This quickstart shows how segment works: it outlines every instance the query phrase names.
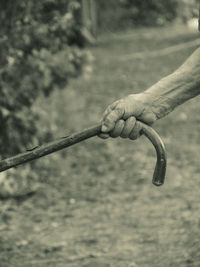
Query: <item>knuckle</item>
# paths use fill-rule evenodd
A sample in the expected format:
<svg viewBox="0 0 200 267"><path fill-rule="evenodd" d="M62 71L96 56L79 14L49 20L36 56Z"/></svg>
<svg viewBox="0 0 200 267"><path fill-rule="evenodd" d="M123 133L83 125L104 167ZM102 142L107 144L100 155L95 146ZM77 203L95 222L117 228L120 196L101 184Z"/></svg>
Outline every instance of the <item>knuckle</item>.
<svg viewBox="0 0 200 267"><path fill-rule="evenodd" d="M103 118L104 118L111 112L111 108L109 107L107 107L103 114Z"/></svg>
<svg viewBox="0 0 200 267"><path fill-rule="evenodd" d="M121 111L120 111L117 109L116 109L112 111L108 116L111 121L114 122L118 121L121 117Z"/></svg>
<svg viewBox="0 0 200 267"><path fill-rule="evenodd" d="M114 112L119 115L123 114L123 108L119 106L115 108Z"/></svg>
<svg viewBox="0 0 200 267"><path fill-rule="evenodd" d="M108 117L105 117L104 122L105 125L110 126L108 125L112 124L112 118L110 116L106 116Z"/></svg>
<svg viewBox="0 0 200 267"><path fill-rule="evenodd" d="M135 126L136 122L136 121L135 117L130 117L130 118L126 120L126 126L130 133L131 129L132 131Z"/></svg>
<svg viewBox="0 0 200 267"><path fill-rule="evenodd" d="M125 105L124 106L124 101L122 100L120 100L117 104L115 108L115 109L122 110L123 110Z"/></svg>
<svg viewBox="0 0 200 267"><path fill-rule="evenodd" d="M117 121L118 127L119 127L123 128L125 124L124 120L121 119Z"/></svg>
<svg viewBox="0 0 200 267"><path fill-rule="evenodd" d="M136 122L136 118L134 116L130 116L127 120L127 122L131 123L135 123Z"/></svg>

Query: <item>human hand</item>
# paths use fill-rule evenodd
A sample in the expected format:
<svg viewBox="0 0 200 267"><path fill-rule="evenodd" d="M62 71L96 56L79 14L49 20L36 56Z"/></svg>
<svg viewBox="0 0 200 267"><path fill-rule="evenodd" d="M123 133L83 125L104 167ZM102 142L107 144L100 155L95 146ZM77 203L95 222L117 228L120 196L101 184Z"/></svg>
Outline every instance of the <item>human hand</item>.
<svg viewBox="0 0 200 267"><path fill-rule="evenodd" d="M119 136L123 138L129 138L133 140L137 139L140 135L141 129L141 125L136 121L138 120L150 125L158 119L154 111L153 100L151 96L147 94L143 93L141 94L132 94L115 102L108 106L103 115L102 122L102 127L101 129L102 133L98 136L104 139L110 137L115 138Z"/></svg>

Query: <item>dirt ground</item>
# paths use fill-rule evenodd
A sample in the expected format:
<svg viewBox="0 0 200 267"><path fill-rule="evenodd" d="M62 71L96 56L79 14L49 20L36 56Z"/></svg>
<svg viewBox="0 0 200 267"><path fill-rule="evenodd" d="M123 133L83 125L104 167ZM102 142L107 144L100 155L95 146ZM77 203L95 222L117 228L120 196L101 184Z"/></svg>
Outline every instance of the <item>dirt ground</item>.
<svg viewBox="0 0 200 267"><path fill-rule="evenodd" d="M166 182L162 187L154 187L151 182L155 161L155 151L147 139L143 137L136 141L117 139L102 140L96 137L57 153L40 159L40 185L38 191L28 197L1 200L0 235L0 267L55 267L138 267L200 266L200 155L200 106L198 97L179 108L164 119L156 123L154 128L158 131L166 146L168 154L168 164ZM186 48L166 56L129 59L124 60L126 55L151 51L193 40L198 34L182 28L137 30L114 35L108 34L102 37L96 46L89 48L94 58L92 65L82 77L72 82L66 90L56 92L48 99L40 99L36 107L41 109L40 127L47 126L56 138L81 130L98 122L103 111L109 103L125 95L142 91L162 77L170 73L180 65L195 48Z"/></svg>

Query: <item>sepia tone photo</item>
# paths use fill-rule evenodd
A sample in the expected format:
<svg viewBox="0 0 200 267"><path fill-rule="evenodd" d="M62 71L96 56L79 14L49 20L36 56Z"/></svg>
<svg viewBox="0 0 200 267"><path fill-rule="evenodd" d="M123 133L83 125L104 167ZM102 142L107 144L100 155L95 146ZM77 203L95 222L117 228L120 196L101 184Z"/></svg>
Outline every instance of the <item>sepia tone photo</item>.
<svg viewBox="0 0 200 267"><path fill-rule="evenodd" d="M200 59L200 0L44 0L40 1L26 0L0 0L0 187L0 267L200 267L200 261Z"/></svg>

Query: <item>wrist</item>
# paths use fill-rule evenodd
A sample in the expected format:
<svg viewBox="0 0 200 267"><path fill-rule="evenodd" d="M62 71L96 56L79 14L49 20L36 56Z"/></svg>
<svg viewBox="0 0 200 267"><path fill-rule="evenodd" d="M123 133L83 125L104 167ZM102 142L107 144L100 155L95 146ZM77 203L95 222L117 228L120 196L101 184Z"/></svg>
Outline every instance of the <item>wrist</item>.
<svg viewBox="0 0 200 267"><path fill-rule="evenodd" d="M144 93L150 96L150 100L153 99L153 102L151 102L152 107L157 117L161 118L165 116L172 111L178 106L189 100L194 97L200 94L200 60L199 62L200 54L200 47L190 56L188 60L174 72L166 77L162 79L147 90Z"/></svg>
<svg viewBox="0 0 200 267"><path fill-rule="evenodd" d="M154 93L154 90L148 90L141 93L129 96L134 100L132 102L135 107L136 100L140 108L140 114L138 114L138 119L142 118L143 122L144 121L144 117L146 122L153 122L165 116L173 110L174 108L170 99L164 95L157 93L157 89Z"/></svg>
<svg viewBox="0 0 200 267"><path fill-rule="evenodd" d="M158 93L153 91L145 91L143 94L144 100L145 98L146 109L151 109L151 110L155 115L157 119L163 118L164 117L171 112L172 112L175 107L175 105L173 105L173 102L171 98L163 94L163 95L161 94L162 90Z"/></svg>
<svg viewBox="0 0 200 267"><path fill-rule="evenodd" d="M156 98L154 94L146 92L141 92L143 93L129 95L130 101L132 106L132 110L134 110L135 111L130 114L134 116L137 118L137 119L148 124L152 124L154 122L159 118L159 114L157 114L158 110L156 109L154 109L154 105Z"/></svg>

